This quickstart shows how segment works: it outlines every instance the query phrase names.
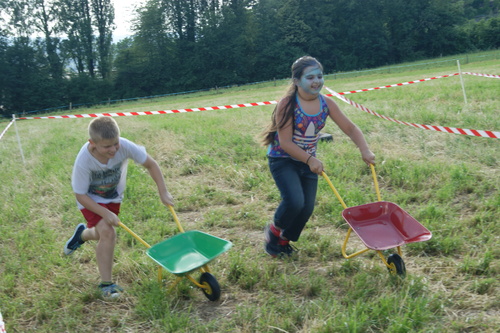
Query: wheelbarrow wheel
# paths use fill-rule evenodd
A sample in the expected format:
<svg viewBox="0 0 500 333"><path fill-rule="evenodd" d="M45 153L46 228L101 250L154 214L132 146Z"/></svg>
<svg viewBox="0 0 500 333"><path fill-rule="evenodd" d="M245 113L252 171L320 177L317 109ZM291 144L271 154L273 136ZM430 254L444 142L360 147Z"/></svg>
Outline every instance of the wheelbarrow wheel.
<svg viewBox="0 0 500 333"><path fill-rule="evenodd" d="M398 275L401 277L405 277L406 273L406 269L405 264L403 260L400 255L394 253L388 256L387 263L392 267L388 267L389 272L394 275Z"/></svg>
<svg viewBox="0 0 500 333"><path fill-rule="evenodd" d="M204 272L201 276L199 281L202 286L203 284L203 286L202 290L206 297L211 301L216 301L220 298L221 292L219 283L213 275L207 272Z"/></svg>

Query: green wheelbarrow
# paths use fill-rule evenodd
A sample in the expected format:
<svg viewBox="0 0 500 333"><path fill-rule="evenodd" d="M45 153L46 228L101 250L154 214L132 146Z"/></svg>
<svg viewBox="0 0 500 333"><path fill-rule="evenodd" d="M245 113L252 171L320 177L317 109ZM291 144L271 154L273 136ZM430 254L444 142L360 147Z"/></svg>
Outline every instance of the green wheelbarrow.
<svg viewBox="0 0 500 333"><path fill-rule="evenodd" d="M174 287L178 282L184 278L188 279L203 291L204 295L211 301L216 301L220 298L221 292L220 286L216 278L211 274L208 264L217 257L228 250L232 247L232 243L228 241L208 234L200 231L184 231L172 206L168 206L181 233L180 233L157 244L151 246L143 240L129 228L121 222L118 224L140 242L148 248L146 252L148 256L160 266L158 272L158 279L161 284L163 278L162 274L163 268L178 277L170 289ZM198 281L192 277L193 272L198 271L202 272Z"/></svg>

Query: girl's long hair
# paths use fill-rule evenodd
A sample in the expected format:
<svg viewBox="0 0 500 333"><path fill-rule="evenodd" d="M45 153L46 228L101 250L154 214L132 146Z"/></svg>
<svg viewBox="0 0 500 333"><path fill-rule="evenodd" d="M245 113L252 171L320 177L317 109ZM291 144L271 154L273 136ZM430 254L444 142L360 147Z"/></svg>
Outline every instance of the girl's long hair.
<svg viewBox="0 0 500 333"><path fill-rule="evenodd" d="M292 73L292 77L291 82L285 94L282 99L286 101L283 116L278 121L277 114L278 105L274 108L271 119L271 122L264 131L262 135L263 136L262 143L265 146L271 144L274 140L276 132L287 124L291 118L293 120L296 101L297 87L295 83L295 79L300 80L306 67L317 66L322 70L324 70L320 62L316 59L310 56L303 56L294 62L291 69Z"/></svg>

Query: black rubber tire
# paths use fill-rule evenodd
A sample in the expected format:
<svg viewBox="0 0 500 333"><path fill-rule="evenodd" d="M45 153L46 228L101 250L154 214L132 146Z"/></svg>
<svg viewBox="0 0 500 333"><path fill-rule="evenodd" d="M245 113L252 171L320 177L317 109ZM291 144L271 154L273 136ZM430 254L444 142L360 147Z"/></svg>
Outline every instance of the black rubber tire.
<svg viewBox="0 0 500 333"><path fill-rule="evenodd" d="M220 298L221 292L220 286L218 282L215 277L211 274L207 272L206 272L201 275L199 282L200 284L205 286L209 288L202 288L202 290L206 297L211 301L216 301Z"/></svg>
<svg viewBox="0 0 500 333"><path fill-rule="evenodd" d="M394 253L394 254L389 255L388 259L387 257L387 262L389 265L394 264L395 268L395 272L390 268L388 268L389 272L394 275L398 274L401 278L406 276L406 269L405 264L403 260L399 255Z"/></svg>

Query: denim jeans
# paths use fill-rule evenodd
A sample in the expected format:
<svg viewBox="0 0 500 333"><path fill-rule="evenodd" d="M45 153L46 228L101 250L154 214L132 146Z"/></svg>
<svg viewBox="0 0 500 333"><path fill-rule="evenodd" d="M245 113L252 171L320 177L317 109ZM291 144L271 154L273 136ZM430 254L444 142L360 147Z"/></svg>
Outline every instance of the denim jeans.
<svg viewBox="0 0 500 333"><path fill-rule="evenodd" d="M312 172L307 164L288 158L278 158L268 157L270 170L280 192L282 200L277 209L274 215L274 225L282 230L282 236L291 241L297 241L306 224L313 212L316 198L318 179L318 175Z"/></svg>

